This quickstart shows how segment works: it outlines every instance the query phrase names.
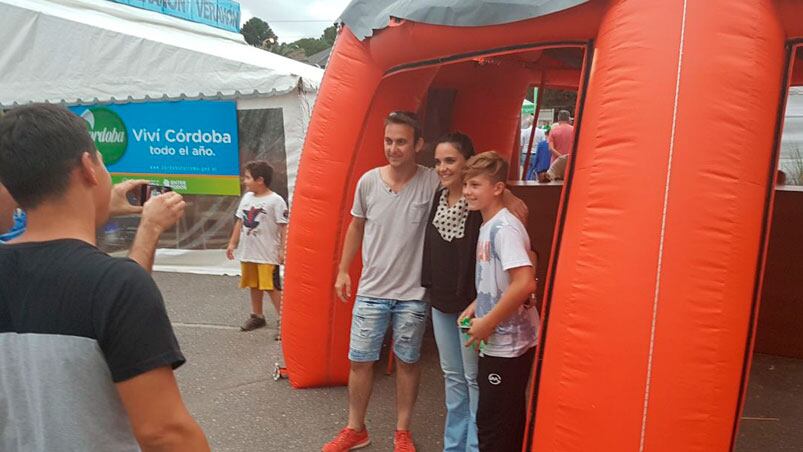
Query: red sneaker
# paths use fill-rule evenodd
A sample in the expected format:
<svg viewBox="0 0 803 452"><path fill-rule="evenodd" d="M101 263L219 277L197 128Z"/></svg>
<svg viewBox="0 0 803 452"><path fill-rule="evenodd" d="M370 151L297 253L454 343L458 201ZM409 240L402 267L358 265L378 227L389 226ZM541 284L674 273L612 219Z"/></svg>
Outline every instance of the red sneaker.
<svg viewBox="0 0 803 452"><path fill-rule="evenodd" d="M370 445L370 440L366 429L359 431L346 427L330 442L323 446L322 452L344 452L363 448Z"/></svg>
<svg viewBox="0 0 803 452"><path fill-rule="evenodd" d="M416 452L416 450L411 434L409 430L395 430L394 447L394 452Z"/></svg>

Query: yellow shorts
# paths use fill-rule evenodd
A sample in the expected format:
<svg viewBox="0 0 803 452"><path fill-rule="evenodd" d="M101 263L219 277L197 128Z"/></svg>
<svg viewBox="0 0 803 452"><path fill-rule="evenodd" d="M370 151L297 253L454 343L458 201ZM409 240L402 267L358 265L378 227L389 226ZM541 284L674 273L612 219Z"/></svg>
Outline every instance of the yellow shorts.
<svg viewBox="0 0 803 452"><path fill-rule="evenodd" d="M282 290L279 274L279 265L246 262L241 262L241 273L240 288L252 288L262 290Z"/></svg>

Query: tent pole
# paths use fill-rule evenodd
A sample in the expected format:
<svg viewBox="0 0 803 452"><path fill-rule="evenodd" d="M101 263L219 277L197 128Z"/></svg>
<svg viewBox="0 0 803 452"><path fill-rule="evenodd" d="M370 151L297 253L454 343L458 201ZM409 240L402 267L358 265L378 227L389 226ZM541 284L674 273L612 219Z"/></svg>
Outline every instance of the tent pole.
<svg viewBox="0 0 803 452"><path fill-rule="evenodd" d="M535 131L537 127L538 119L540 113L542 96L542 85L540 84L536 87L538 93L534 110L533 123L532 127L530 130L530 136L528 142L527 152L520 180L526 180L526 178L531 158L533 145L534 141ZM542 79L543 81L543 74Z"/></svg>

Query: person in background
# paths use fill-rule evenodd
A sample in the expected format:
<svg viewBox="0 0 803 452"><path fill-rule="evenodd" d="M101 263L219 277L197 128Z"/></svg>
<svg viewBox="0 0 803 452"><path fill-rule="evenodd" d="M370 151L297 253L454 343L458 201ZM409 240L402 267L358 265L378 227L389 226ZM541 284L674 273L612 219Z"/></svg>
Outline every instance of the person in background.
<svg viewBox="0 0 803 452"><path fill-rule="evenodd" d="M571 117L569 111L565 110L560 110L558 114L558 123L553 125L551 128L548 140L550 150L552 154L553 160L558 158L563 155L569 155L573 147L575 137L574 134L574 127L570 123Z"/></svg>
<svg viewBox="0 0 803 452"><path fill-rule="evenodd" d="M549 169L551 157L551 152L549 148L548 137L550 133L550 129L548 126L544 131L546 139L538 143L537 147L530 161L530 166L528 171L526 180L538 180L538 176L542 173L546 172Z"/></svg>
<svg viewBox="0 0 803 452"><path fill-rule="evenodd" d="M559 180L565 180L565 174L569 156L567 155L561 155L561 156L553 160L547 171L538 174L538 181L541 183L547 183Z"/></svg>
<svg viewBox="0 0 803 452"><path fill-rule="evenodd" d="M525 165L527 154L532 150L532 154L534 154L538 148L539 144L546 141L546 137L545 130L534 123L534 118L532 115L528 115L528 117L523 121L524 123L520 133L520 165ZM529 148L529 142L531 135L533 132L533 128L535 128L532 148ZM533 155L531 155L531 162L533 158Z"/></svg>
<svg viewBox="0 0 803 452"><path fill-rule="evenodd" d="M111 192L111 178L82 119L64 108L46 103L13 109L0 118L0 181L27 215L27 230L11 242L0 246L0 354L3 358L0 374L0 413L14 413L4 417L0 434L0 450L12 452L67 450L96 451L209 451L205 435L184 405L173 371L184 362L160 293L150 275L132 259L112 258L95 247L96 229L108 220Z"/></svg>
<svg viewBox="0 0 803 452"><path fill-rule="evenodd" d="M240 288L250 288L251 314L240 330L249 331L266 326L263 305L264 291L268 292L277 316L277 330L281 313L282 290L280 276L280 266L283 262L288 212L287 205L283 198L269 188L273 177L273 169L264 159L245 163L243 181L247 190L240 202L235 215L236 220L226 252L228 259L234 260L234 250L240 246L241 275ZM274 339L280 340L279 332Z"/></svg>

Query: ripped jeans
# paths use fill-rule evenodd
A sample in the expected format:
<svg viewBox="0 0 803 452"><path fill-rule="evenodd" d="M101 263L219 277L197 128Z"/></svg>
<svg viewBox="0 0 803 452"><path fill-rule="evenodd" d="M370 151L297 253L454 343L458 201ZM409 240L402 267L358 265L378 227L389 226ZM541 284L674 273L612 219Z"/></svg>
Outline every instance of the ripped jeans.
<svg viewBox="0 0 803 452"><path fill-rule="evenodd" d="M419 361L422 341L430 308L427 302L416 300L398 300L373 298L358 296L353 307L350 341L349 360L357 362L373 362L379 359L381 346L388 327L392 321L394 352L398 359L410 365Z"/></svg>

